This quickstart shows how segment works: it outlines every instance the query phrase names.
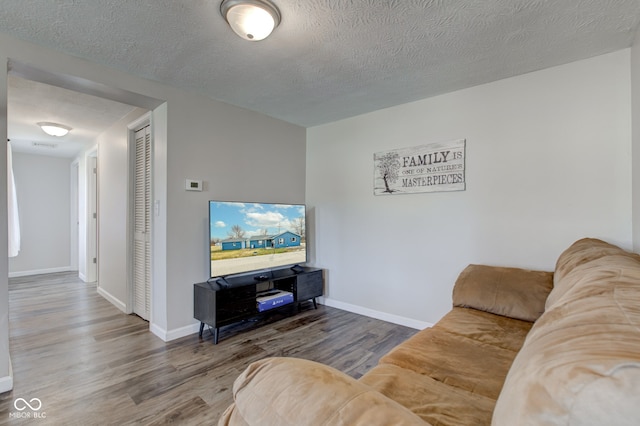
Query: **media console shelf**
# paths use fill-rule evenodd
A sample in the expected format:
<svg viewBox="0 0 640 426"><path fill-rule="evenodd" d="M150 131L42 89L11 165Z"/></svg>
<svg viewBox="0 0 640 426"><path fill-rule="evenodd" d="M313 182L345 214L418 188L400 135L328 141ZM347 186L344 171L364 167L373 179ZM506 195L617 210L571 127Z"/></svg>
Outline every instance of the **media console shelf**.
<svg viewBox="0 0 640 426"><path fill-rule="evenodd" d="M218 344L220 327L231 324L260 315L256 301L258 294L268 290L281 290L293 293L293 303L299 303L312 299L315 309L317 307L315 298L323 295L323 273L322 269L307 267L289 268L278 269L258 274L247 274L231 276L222 281L213 280L194 284L194 318L200 322L199 336L202 337L205 323L214 330L214 343Z"/></svg>

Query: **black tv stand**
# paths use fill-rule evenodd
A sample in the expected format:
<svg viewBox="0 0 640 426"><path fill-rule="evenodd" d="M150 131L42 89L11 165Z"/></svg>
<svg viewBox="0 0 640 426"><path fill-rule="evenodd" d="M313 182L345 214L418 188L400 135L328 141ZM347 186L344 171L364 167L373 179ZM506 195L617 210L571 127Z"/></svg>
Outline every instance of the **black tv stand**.
<svg viewBox="0 0 640 426"><path fill-rule="evenodd" d="M213 329L214 345L219 342L219 331L221 327L259 316L272 311L259 313L256 300L257 294L271 289L285 291L293 293L293 303L298 303L298 309L303 301L312 300L315 308L317 309L316 297L323 296L323 269L298 266L295 271L293 267L273 270L258 274L231 275L211 281L194 284L194 318L200 321L199 337L202 337L205 323Z"/></svg>

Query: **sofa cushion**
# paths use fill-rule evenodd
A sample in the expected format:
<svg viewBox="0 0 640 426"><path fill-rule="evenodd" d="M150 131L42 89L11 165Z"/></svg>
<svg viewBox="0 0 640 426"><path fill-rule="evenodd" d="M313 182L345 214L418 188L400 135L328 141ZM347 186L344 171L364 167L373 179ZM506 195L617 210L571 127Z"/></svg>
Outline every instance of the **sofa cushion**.
<svg viewBox="0 0 640 426"><path fill-rule="evenodd" d="M339 371L328 366L307 360L292 358L266 358L250 365L236 380L233 387L234 403L224 414L220 420L219 425L241 425L248 424L264 426L337 425L425 425L424 421L405 407L388 398L366 385Z"/></svg>
<svg viewBox="0 0 640 426"><path fill-rule="evenodd" d="M511 425L640 424L640 311L640 261L635 255L601 255L577 267L562 278L571 284L534 325L510 370L495 408L493 425Z"/></svg>
<svg viewBox="0 0 640 426"><path fill-rule="evenodd" d="M241 416L236 408L235 403L232 403L223 413L221 417L218 422L218 426L250 426Z"/></svg>
<svg viewBox="0 0 640 426"><path fill-rule="evenodd" d="M522 346L527 335L533 324L527 321L519 320L469 308L455 307L450 311L432 328L444 330L452 334L460 335L478 342L487 344L506 349L515 352L519 351Z"/></svg>
<svg viewBox="0 0 640 426"><path fill-rule="evenodd" d="M553 286L553 272L535 271L517 268L498 267L482 265L469 265L460 274L455 284L453 292L453 305L459 307L468 307L509 317L533 322L542 314L547 297Z"/></svg>
<svg viewBox="0 0 640 426"><path fill-rule="evenodd" d="M565 274L562 279L558 281L558 285L552 290L545 304L546 310L549 310L558 303L568 294L574 291L590 291L591 286L599 283L606 282L617 277L620 271L619 267L624 269L624 265L633 266L637 261L630 257L619 252L615 254L608 254L581 264L577 266Z"/></svg>
<svg viewBox="0 0 640 426"><path fill-rule="evenodd" d="M445 426L476 425L489 424L495 404L495 400L454 386L450 386L442 382L422 374L390 364L380 364L368 372L359 380L411 410L431 425Z"/></svg>
<svg viewBox="0 0 640 426"><path fill-rule="evenodd" d="M637 255L627 252L616 246L601 240L592 238L584 238L575 242L558 256L554 273L554 289L560 287L560 283L565 276L579 266L605 256L619 254L633 257L637 257Z"/></svg>
<svg viewBox="0 0 640 426"><path fill-rule="evenodd" d="M379 364L389 364L430 377L435 380L471 393L477 394L495 400L498 396L509 368L531 325L530 323L464 308L455 308L433 327L421 331L396 347L380 359ZM504 342L495 345L494 334L504 337ZM507 324L513 320L522 326L511 327ZM464 399L457 403L465 404ZM482 320L473 322L477 318Z"/></svg>

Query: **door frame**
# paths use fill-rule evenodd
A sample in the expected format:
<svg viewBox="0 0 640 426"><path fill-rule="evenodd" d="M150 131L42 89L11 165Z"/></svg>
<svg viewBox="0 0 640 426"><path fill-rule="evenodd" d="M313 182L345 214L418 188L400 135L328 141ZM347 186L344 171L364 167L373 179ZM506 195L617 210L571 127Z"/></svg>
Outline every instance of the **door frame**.
<svg viewBox="0 0 640 426"><path fill-rule="evenodd" d="M86 162L86 192L87 196L86 203L86 260L85 282L98 282L98 266L99 256L98 249L99 229L98 224L99 184L97 166L98 168L98 149L95 148L85 154Z"/></svg>
<svg viewBox="0 0 640 426"><path fill-rule="evenodd" d="M79 224L80 226L79 197L80 165L77 159L71 163L70 170L70 229L71 233L70 242L70 267L72 271L79 271L80 239Z"/></svg>

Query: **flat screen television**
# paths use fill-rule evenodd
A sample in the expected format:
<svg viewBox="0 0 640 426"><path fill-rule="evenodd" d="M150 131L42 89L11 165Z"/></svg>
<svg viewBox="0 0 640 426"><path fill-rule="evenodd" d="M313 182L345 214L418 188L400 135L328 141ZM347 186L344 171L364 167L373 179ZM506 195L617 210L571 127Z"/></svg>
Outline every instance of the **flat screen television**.
<svg viewBox="0 0 640 426"><path fill-rule="evenodd" d="M288 204L209 201L210 277L220 277L301 264L307 262L306 237L306 210L304 204Z"/></svg>

